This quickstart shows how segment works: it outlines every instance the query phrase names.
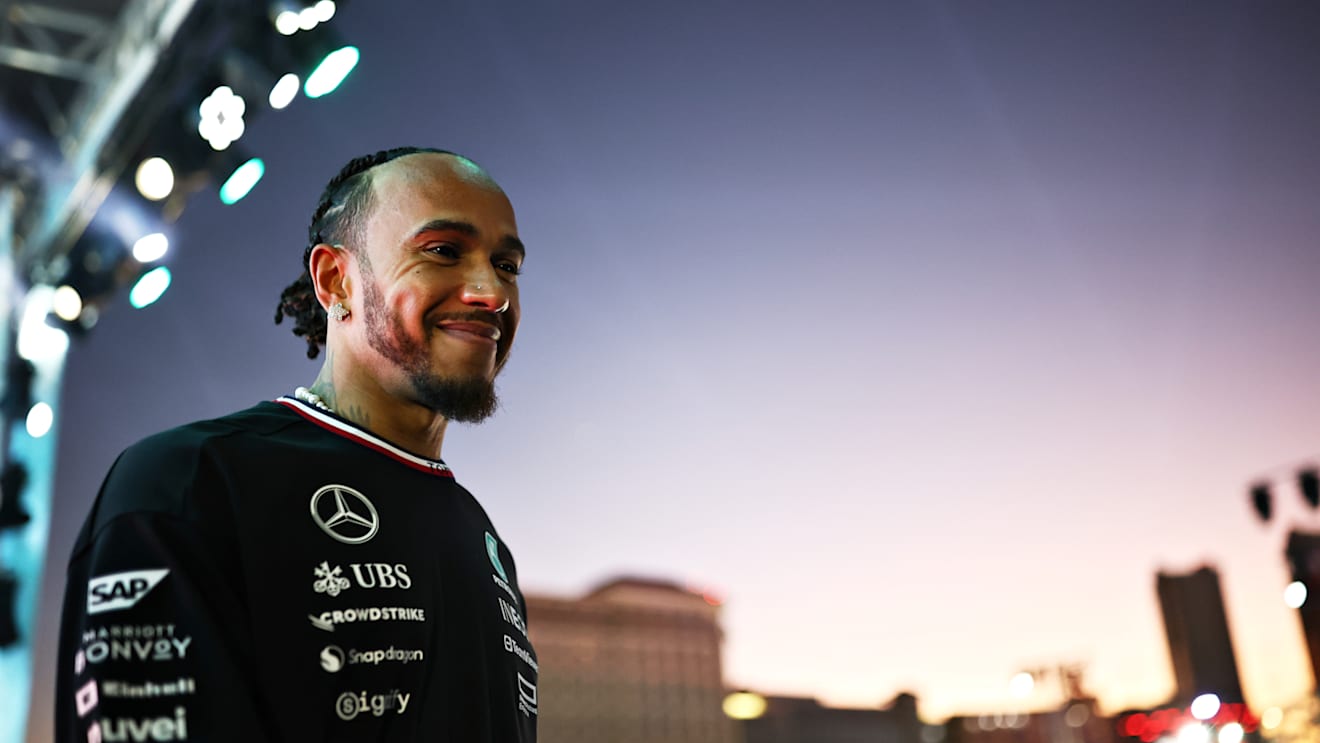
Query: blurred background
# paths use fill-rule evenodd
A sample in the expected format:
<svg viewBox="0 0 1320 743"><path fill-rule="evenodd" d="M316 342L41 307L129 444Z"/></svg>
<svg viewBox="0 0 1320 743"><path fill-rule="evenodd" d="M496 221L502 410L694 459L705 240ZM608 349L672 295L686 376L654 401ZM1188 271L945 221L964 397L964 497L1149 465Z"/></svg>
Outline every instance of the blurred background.
<svg viewBox="0 0 1320 743"><path fill-rule="evenodd" d="M50 741L56 633L67 553L105 472L124 446L168 426L224 414L310 383L320 365L273 315L281 289L297 277L310 214L323 185L349 158L405 143L457 150L485 166L513 198L528 251L519 344L501 381L502 411L488 424L450 430L443 457L483 503L517 558L541 669L540 739L559 742L1222 743L1317 740L1320 604L1305 595L1320 577L1320 343L1320 94L1320 6L1307 2L1188 1L1083 3L935 0L868 2L463 2L240 0L0 0L0 295L5 313L0 498L0 741Z"/></svg>

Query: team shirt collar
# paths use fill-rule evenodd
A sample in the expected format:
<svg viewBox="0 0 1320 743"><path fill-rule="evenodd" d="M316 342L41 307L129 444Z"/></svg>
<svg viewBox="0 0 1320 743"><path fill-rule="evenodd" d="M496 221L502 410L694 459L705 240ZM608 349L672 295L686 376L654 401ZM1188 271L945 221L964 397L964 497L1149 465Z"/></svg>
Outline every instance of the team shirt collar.
<svg viewBox="0 0 1320 743"><path fill-rule="evenodd" d="M310 422L330 432L383 454L411 468L439 476L453 478L453 473L449 466L439 460L430 459L410 453L334 414L320 409L294 397L285 395L273 401L292 410Z"/></svg>

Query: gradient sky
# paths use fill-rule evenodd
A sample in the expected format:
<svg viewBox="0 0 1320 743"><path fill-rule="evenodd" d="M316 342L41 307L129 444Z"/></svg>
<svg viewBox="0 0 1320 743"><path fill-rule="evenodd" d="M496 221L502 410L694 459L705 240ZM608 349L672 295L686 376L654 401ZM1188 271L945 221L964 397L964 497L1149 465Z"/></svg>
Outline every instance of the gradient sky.
<svg viewBox="0 0 1320 743"><path fill-rule="evenodd" d="M55 523L37 665L50 665L64 558L101 478L121 448L156 430L285 394L317 373L288 327L271 324L278 292L297 275L307 221L323 183L350 157L393 145L424 144L458 150L483 163L512 196L528 251L519 342L502 382L503 412L486 426L451 428L443 455L499 525L528 591L575 595L620 572L671 578L725 595L725 674L732 685L870 707L910 689L926 718L1048 705L1059 693L1049 686L1024 703L1009 698L1007 680L1022 668L1078 661L1106 710L1161 703L1174 689L1154 588L1155 572L1218 565L1248 700L1259 708L1298 700L1313 684L1295 615L1283 607L1285 526L1320 526L1291 487L1293 469L1320 456L1320 139L1320 5L1298 2L1020 3L998 2L592 2L356 2L337 21L364 53L361 65L340 93L256 120L242 142L267 159L268 176L248 199L228 209L198 197L175 230L174 286L157 305L135 312L121 299L70 356L63 405ZM1249 511L1245 488L1259 476L1277 480L1282 519L1266 528ZM48 700L37 699L36 724L49 720Z"/></svg>

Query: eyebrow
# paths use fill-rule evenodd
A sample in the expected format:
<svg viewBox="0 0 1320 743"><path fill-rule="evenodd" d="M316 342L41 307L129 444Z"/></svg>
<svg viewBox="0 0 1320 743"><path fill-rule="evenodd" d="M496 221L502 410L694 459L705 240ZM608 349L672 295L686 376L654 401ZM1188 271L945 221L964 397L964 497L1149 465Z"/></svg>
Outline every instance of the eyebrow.
<svg viewBox="0 0 1320 743"><path fill-rule="evenodd" d="M480 236L480 231L472 224L464 221L445 219L434 219L422 225L413 233L412 238L417 239L429 232L441 232L446 231L458 233L475 238ZM510 235L504 237L500 242L500 248L518 253L521 257L525 258L526 252L524 244L516 237Z"/></svg>

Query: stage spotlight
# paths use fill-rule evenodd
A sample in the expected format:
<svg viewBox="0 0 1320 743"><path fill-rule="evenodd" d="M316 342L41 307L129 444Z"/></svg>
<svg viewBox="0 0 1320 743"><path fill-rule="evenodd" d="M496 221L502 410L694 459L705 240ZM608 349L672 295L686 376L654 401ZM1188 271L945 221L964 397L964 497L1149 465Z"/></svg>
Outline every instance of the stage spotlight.
<svg viewBox="0 0 1320 743"><path fill-rule="evenodd" d="M25 427L29 436L35 439L44 437L53 427L54 417L54 411L47 402L37 402L28 412L25 422Z"/></svg>
<svg viewBox="0 0 1320 743"><path fill-rule="evenodd" d="M133 257L140 263L150 263L159 260L165 256L168 251L169 245L168 237L164 233L158 232L153 232L138 239L134 244L132 250Z"/></svg>
<svg viewBox="0 0 1320 743"><path fill-rule="evenodd" d="M226 205L232 205L245 197L264 175L265 169L264 161L259 158L251 158L238 167L224 182L220 187L219 194L221 202Z"/></svg>
<svg viewBox="0 0 1320 743"><path fill-rule="evenodd" d="M154 303L163 295L170 285L171 281L171 274L168 268L164 266L160 266L149 271L139 278L131 290L129 296L130 305L136 309L142 309Z"/></svg>
<svg viewBox="0 0 1320 743"><path fill-rule="evenodd" d="M152 201L159 201L168 197L173 190L175 181L173 170L167 161L160 157L150 157L140 163L135 174L135 183L140 195Z"/></svg>
<svg viewBox="0 0 1320 743"><path fill-rule="evenodd" d="M353 46L343 46L327 54L308 77L304 85L304 93L310 98L318 98L333 92L354 69L360 58L359 50Z"/></svg>
<svg viewBox="0 0 1320 743"><path fill-rule="evenodd" d="M52 311L61 319L67 322L75 321L82 312L83 305L81 296L77 290L71 286L65 284L55 290L52 300Z"/></svg>
<svg viewBox="0 0 1320 743"><path fill-rule="evenodd" d="M301 85L301 81L298 75L293 73L287 73L279 79L271 89L268 99L269 104L273 109L278 110L286 108L296 97Z"/></svg>
<svg viewBox="0 0 1320 743"><path fill-rule="evenodd" d="M274 22L275 27L280 34L286 36L291 36L299 31L300 21L300 13L288 9L280 11L275 17Z"/></svg>
<svg viewBox="0 0 1320 743"><path fill-rule="evenodd" d="M242 97L236 94L229 85L219 85L201 103L198 108L200 118L197 130L200 136L207 141L214 150L223 151L243 135L245 128L243 117L246 110L246 104Z"/></svg>

